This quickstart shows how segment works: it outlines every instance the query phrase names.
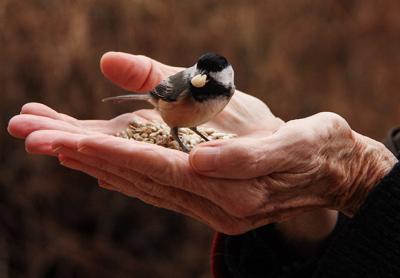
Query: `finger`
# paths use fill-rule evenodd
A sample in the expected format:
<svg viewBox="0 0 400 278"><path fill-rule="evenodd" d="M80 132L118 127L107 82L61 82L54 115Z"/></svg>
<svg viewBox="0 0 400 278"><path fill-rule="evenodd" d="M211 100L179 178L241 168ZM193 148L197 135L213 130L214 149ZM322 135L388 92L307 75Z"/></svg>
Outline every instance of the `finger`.
<svg viewBox="0 0 400 278"><path fill-rule="evenodd" d="M68 123L76 127L85 129L87 130L100 132L108 134L112 134L122 130L126 129L128 122L133 118L132 113L128 113L120 116L110 121L104 120L78 120L70 116L58 112L43 104L39 103L26 103L21 109L21 114L26 114L40 116L49 118L55 120L63 121Z"/></svg>
<svg viewBox="0 0 400 278"><path fill-rule="evenodd" d="M153 109L144 109L137 111L133 113L127 113L119 116L111 120L78 120L74 118L64 114L58 112L43 104L37 103L26 103L21 109L21 114L38 116L50 118L50 119L62 121L72 125L73 126L89 131L98 132L108 134L114 134L122 130L126 129L130 121L134 120L140 122L146 122L152 120L162 121L160 115Z"/></svg>
<svg viewBox="0 0 400 278"><path fill-rule="evenodd" d="M136 197L147 203L176 211L190 216L206 224L219 230L227 230L228 227L237 227L238 219L206 199L186 191L166 186L159 184L144 176L131 170L113 165L104 160L82 154L65 147L60 147L56 149L63 161L68 160L81 164L80 168L75 170L82 170L86 173L97 178L106 179L110 179L106 183L112 185L112 190L116 190L126 195ZM151 202L151 198L157 200L157 202Z"/></svg>
<svg viewBox="0 0 400 278"><path fill-rule="evenodd" d="M195 171L202 175L213 177L240 179L246 179L253 178L270 174L282 164L282 151L280 142L272 135L266 138L251 138L243 137L235 139L225 140L218 140L198 145L190 154L190 164Z"/></svg>
<svg viewBox="0 0 400 278"><path fill-rule="evenodd" d="M145 56L139 55L135 55L119 52L108 52L103 55L100 61L100 66L103 73L110 80L126 90L138 92L145 92L154 88L160 81L173 74L181 70L180 68L170 67Z"/></svg>
<svg viewBox="0 0 400 278"><path fill-rule="evenodd" d="M257 181L245 180L219 179L199 175L193 171L188 162L187 154L155 145L108 136L87 136L78 142L77 150L86 155L99 158L118 166L130 169L149 177L157 183L170 187L178 188L209 200L232 215L239 217L246 215L254 214L254 210L265 204L268 194L263 183ZM64 141L60 141L56 143L62 145ZM71 138L63 138L63 140L71 140Z"/></svg>
<svg viewBox="0 0 400 278"><path fill-rule="evenodd" d="M76 150L60 145L62 146L53 145L53 149L59 154L63 156L94 168L111 174L131 182L135 184L136 187L148 194L161 198L170 199L179 204L179 205L188 206L187 201L192 200L189 205L189 208L199 200L203 203L209 202L209 201L183 190L158 184L153 180L128 168L118 166L114 164L110 163L106 160L91 156L76 151ZM129 188L127 188L127 192L124 193L128 195ZM185 198L182 198L181 195L185 195Z"/></svg>
<svg viewBox="0 0 400 278"><path fill-rule="evenodd" d="M91 157L98 158L112 165L132 170L149 178L157 183L173 189L180 189L208 200L225 211L230 215L243 218L245 216L252 215L268 201L268 189L263 182L258 181L257 179L251 180L216 179L199 175L193 171L188 163L187 154L177 151L150 144L123 139L110 136L97 136L87 135L77 141L76 136L66 136L60 137L53 142L54 146L64 145L78 152ZM103 161L100 165L104 165Z"/></svg>
<svg viewBox="0 0 400 278"><path fill-rule="evenodd" d="M152 144L110 136L98 135L94 135L92 136L87 136L80 140L77 147L78 151L88 155L90 155L105 159L118 165L126 167L141 173L154 173L165 167L169 163L182 161L188 154L179 151ZM70 138L63 138L64 141L56 142L62 145L69 142ZM181 163L177 163L180 167Z"/></svg>
<svg viewBox="0 0 400 278"><path fill-rule="evenodd" d="M100 180L102 187L107 188L111 188L131 197L134 197L139 199L146 203L159 207L168 209L191 217L200 221L204 222L205 221L190 210L174 203L170 200L150 195L143 191L138 189L136 185L137 182L131 182L110 173L102 170L98 168L94 167L73 159L64 154L59 154L58 157L60 164L66 167L71 169L80 171ZM157 186L156 184L151 186Z"/></svg>
<svg viewBox="0 0 400 278"><path fill-rule="evenodd" d="M39 103L31 102L33 103L28 103L22 106L20 114L28 114L46 117L54 119L68 122L72 124L77 124L78 120L72 117L65 114L59 113L58 112L43 104Z"/></svg>
<svg viewBox="0 0 400 278"><path fill-rule="evenodd" d="M52 119L66 122L74 126L79 128L83 128L88 130L101 132L106 133L116 133L115 128L118 128L118 126L112 125L109 123L112 121L100 120L78 120L72 117L62 113L60 113L43 104L39 103L26 103L21 109L20 114L26 114L39 116L46 117ZM128 118L128 115L132 117L131 113L123 115L117 118L121 118L123 117ZM127 125L127 121L125 121L124 126L121 126L121 129L125 129Z"/></svg>
<svg viewBox="0 0 400 278"><path fill-rule="evenodd" d="M51 119L51 118L40 116L34 115L24 114L15 116L9 121L8 128L8 132L12 135L18 138L24 138L34 131L41 130L57 130L66 131L72 133L83 133L89 134L90 132L83 129L75 126L63 121Z"/></svg>
<svg viewBox="0 0 400 278"><path fill-rule="evenodd" d="M30 133L26 138L25 141L25 148L28 153L45 155L56 156L56 152L54 152L53 147L53 142L59 137L75 137L77 141L82 137L81 135L68 133L69 132L57 132L49 130L41 130Z"/></svg>

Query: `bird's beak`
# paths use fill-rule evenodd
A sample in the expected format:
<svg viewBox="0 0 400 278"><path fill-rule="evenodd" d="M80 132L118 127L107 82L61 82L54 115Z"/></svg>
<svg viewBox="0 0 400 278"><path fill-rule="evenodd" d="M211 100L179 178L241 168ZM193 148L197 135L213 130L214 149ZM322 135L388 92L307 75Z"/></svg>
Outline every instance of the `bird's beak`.
<svg viewBox="0 0 400 278"><path fill-rule="evenodd" d="M204 87L207 81L207 75L205 74L199 74L195 76L191 79L191 84L195 87L199 88Z"/></svg>

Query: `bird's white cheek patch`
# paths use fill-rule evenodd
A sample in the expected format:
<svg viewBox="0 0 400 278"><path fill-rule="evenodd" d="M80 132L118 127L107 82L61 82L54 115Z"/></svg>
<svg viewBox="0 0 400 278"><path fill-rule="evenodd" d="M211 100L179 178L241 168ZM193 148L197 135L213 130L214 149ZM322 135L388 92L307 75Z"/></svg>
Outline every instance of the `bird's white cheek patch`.
<svg viewBox="0 0 400 278"><path fill-rule="evenodd" d="M223 84L228 85L233 84L234 80L234 74L232 66L228 66L228 67L224 69L220 72L212 72L211 71L210 76L219 82Z"/></svg>

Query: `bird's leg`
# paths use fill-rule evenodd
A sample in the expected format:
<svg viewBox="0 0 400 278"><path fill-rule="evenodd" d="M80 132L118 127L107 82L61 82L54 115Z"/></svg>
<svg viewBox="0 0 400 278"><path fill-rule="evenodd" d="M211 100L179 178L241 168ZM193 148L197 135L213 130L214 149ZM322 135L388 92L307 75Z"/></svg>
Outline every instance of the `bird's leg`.
<svg viewBox="0 0 400 278"><path fill-rule="evenodd" d="M179 137L178 132L178 127L175 127L171 128L171 129L170 133L174 140L176 140L181 148L184 152L189 153L189 151L185 145L184 145Z"/></svg>
<svg viewBox="0 0 400 278"><path fill-rule="evenodd" d="M199 131L198 132L197 127L191 127L190 129L198 135L207 142L207 141L211 141Z"/></svg>

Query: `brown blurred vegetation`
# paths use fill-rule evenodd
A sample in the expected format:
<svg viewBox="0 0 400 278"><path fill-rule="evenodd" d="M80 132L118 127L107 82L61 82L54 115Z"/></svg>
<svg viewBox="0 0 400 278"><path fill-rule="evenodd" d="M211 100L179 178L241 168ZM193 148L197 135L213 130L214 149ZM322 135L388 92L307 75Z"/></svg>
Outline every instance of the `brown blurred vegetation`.
<svg viewBox="0 0 400 278"><path fill-rule="evenodd" d="M26 155L22 142L12 138L6 134L6 122L28 101L42 102L59 111L81 118L109 118L126 111L127 107L104 105L99 100L103 97L122 92L103 78L98 68L98 62L104 51L115 50L147 55L169 64L188 66L203 52L213 51L226 55L235 67L237 87L266 101L275 114L286 120L307 116L320 111L334 111L346 118L354 129L376 139L382 139L389 126L400 125L400 15L400 1L349 0L333 1L288 0L274 1L208 1L70 0L0 0L0 57L1 127L0 146L1 150L0 191L0 277L209 277L208 252L212 231L201 224L173 213L148 206L139 201L99 189L94 179L59 167L54 159Z"/></svg>

